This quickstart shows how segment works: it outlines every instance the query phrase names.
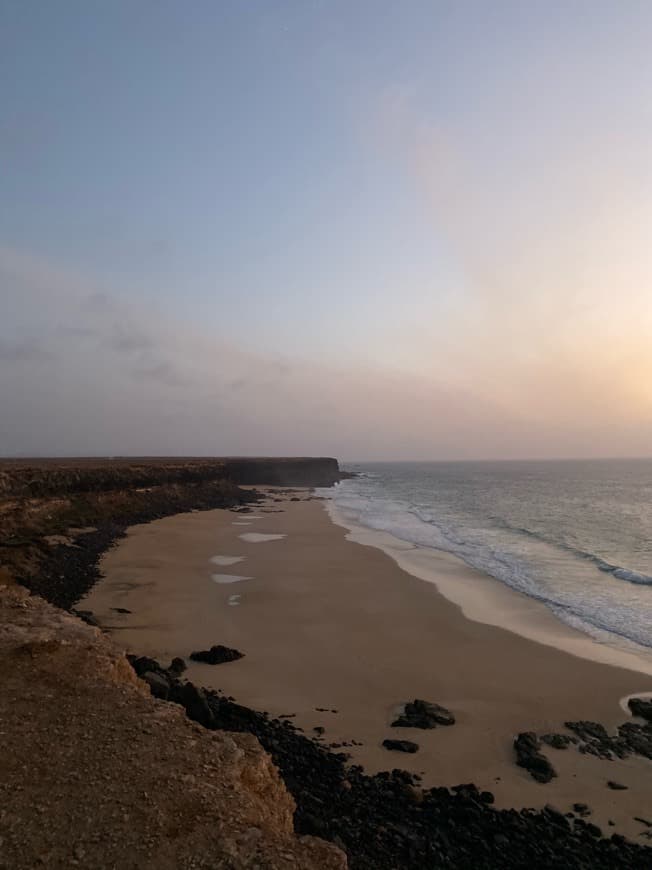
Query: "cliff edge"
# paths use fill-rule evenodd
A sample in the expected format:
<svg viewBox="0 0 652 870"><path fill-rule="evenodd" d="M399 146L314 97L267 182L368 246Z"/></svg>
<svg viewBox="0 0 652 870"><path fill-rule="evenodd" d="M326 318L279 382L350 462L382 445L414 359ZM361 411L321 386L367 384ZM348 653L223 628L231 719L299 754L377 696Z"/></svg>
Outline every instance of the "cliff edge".
<svg viewBox="0 0 652 870"><path fill-rule="evenodd" d="M0 726L2 745L0 760L0 865L18 870L38 867L153 868L160 870L190 868L342 870L347 860L337 848L313 837L296 837L293 828L294 803L271 760L253 736L207 730L188 720L180 707L153 699L116 647L97 630L17 586L0 586Z"/></svg>

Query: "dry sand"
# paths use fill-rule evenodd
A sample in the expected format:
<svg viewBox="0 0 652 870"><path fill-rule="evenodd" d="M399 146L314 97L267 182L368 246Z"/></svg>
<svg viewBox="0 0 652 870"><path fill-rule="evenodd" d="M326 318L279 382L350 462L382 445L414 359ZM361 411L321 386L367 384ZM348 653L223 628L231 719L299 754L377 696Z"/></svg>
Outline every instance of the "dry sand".
<svg viewBox="0 0 652 870"><path fill-rule="evenodd" d="M560 775L549 784L541 785L514 764L513 736L520 731L560 731L565 720L593 719L610 728L625 719L618 700L623 696L652 689L651 676L575 656L554 647L555 637L577 635L517 592L510 592L512 610L551 628L547 646L513 632L466 618L460 607L440 595L435 586L405 572L384 551L347 540L345 530L331 522L320 500L309 500L307 491L300 503L275 495L249 515L223 510L179 515L134 528L102 561L105 577L79 606L91 610L125 648L160 659L162 663L218 643L239 648L246 656L237 662L216 666L189 663L188 677L199 684L219 688L242 703L275 715L296 714L293 722L310 734L313 726L325 727L324 742L360 741L363 745L346 749L369 772L399 767L423 773L425 785L452 785L466 781L493 792L498 806L541 807L549 803L565 813L577 800L589 804L596 824L639 840L646 828L632 817L652 815L651 762L638 758L609 762L568 750L545 750ZM457 724L428 731L389 728L399 704L417 697L441 703L456 713ZM380 744L387 737L413 739L421 746L417 754L388 753ZM497 583L457 562L454 569L471 584ZM245 557L226 567L210 561L214 557ZM213 574L252 578L234 582L215 582ZM627 791L611 791L607 779L628 785ZM278 536L258 541L250 534Z"/></svg>

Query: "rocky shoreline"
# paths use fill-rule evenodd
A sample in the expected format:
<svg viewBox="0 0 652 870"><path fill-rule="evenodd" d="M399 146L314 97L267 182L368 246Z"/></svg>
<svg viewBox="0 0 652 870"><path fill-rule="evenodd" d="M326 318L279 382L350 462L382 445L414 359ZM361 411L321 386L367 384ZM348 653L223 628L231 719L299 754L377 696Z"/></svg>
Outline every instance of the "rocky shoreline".
<svg viewBox="0 0 652 870"><path fill-rule="evenodd" d="M203 689L181 679L177 668L170 671L151 659L129 657L135 672L149 683L153 695L183 706L188 716L208 729L253 733L272 758L297 805L294 822L298 833L314 835L337 844L347 855L352 870L421 870L425 867L460 868L589 868L650 868L652 861L652 849L630 842L616 834L606 839L596 825L586 820L588 808L578 804L575 812L564 815L551 806L540 812L532 810L499 810L492 807L493 795L468 783L451 788L420 789L418 777L400 769L371 776L364 773L361 767L348 765L348 755L330 750L302 734L287 718L270 718L266 713L256 712L215 691Z"/></svg>
<svg viewBox="0 0 652 870"><path fill-rule="evenodd" d="M604 837L597 826L586 820L586 809L565 815L550 806L541 812L494 809L492 794L469 784L448 788L420 789L418 776L397 769L370 777L358 766L349 765L347 754L333 751L301 733L287 718L275 719L238 704L234 699L182 680L183 664L177 660L169 669L152 660L130 659L154 696L182 706L190 719L210 730L252 733L271 756L296 803L295 822L296 832L328 839L346 852L351 867L357 870L436 867L459 868L616 868L649 868L652 864L652 849L628 841L618 835ZM36 522L25 509L13 535L0 542L0 556L19 582L55 605L69 610L99 578L98 562L102 554L125 533L127 527L176 513L220 507L235 507L258 498L255 492L240 489L235 482L220 476L183 482L169 481L141 489L98 494L76 492L52 522L48 509L38 511ZM600 732L575 729L581 750L604 757L623 748L636 752L652 738L652 727L626 723L614 739ZM418 720L425 715L451 717L450 712L416 700L404 712ZM524 751L541 755L538 737L523 741ZM66 538L46 542L44 532ZM567 723L591 726L597 723Z"/></svg>

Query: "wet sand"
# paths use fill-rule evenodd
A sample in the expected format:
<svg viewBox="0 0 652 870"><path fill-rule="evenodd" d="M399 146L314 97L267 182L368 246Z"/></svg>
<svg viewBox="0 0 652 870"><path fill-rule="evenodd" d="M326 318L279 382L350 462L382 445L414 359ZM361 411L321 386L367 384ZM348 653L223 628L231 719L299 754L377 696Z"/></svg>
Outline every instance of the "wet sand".
<svg viewBox="0 0 652 870"><path fill-rule="evenodd" d="M552 632L545 645L505 629L466 618L460 607L440 595L435 585L408 574L380 549L347 540L345 530L331 521L320 500L309 500L307 491L298 502L296 492L274 497L248 514L222 510L179 515L132 528L125 539L105 556L102 565L105 577L78 607L91 610L125 648L168 662L172 658L219 643L242 650L244 659L217 667L189 662L188 679L233 695L239 702L274 715L296 714L292 721L310 734L315 725L325 727L324 743L362 742L345 750L370 772L398 767L423 773L425 786L472 782L495 793L497 806L541 807L548 803L565 813L579 800L593 809L591 819L607 833L617 831L640 841L644 827L632 817L652 814L651 762L637 758L610 762L579 754L576 750L545 750L560 776L547 785L539 784L514 764L513 736L520 731L560 731L565 720L593 719L610 728L624 720L619 698L652 689L651 676L589 660L555 648L555 633L570 634L549 613L541 614L525 596L509 591L515 612L522 610ZM456 714L455 726L427 731L389 727L399 705L418 696L442 704ZM415 755L389 752L379 745L385 737L415 740L421 748ZM451 569L470 584L496 583L458 562ZM611 791L607 779L628 785L627 791Z"/></svg>

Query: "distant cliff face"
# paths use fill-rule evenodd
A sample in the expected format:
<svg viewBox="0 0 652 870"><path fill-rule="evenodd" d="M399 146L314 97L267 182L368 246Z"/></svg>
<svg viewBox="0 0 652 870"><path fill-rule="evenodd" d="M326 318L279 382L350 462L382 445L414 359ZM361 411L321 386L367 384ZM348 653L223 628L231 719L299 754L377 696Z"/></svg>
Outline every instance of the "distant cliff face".
<svg viewBox="0 0 652 870"><path fill-rule="evenodd" d="M340 471L337 460L333 458L235 458L122 458L100 459L0 460L0 498L9 496L30 497L64 496L77 493L96 493L138 487L150 487L175 484L192 484L226 479L235 484L291 486L331 486L347 475Z"/></svg>
<svg viewBox="0 0 652 870"><path fill-rule="evenodd" d="M70 608L97 580L97 557L129 526L182 512L228 507L257 497L239 485L314 487L331 486L344 476L334 458L230 458L136 458L0 461L0 567L35 592L61 607Z"/></svg>
<svg viewBox="0 0 652 870"><path fill-rule="evenodd" d="M341 480L343 476L336 459L324 457L318 458L249 458L224 460L226 472L234 481L240 484L288 486L328 487Z"/></svg>

